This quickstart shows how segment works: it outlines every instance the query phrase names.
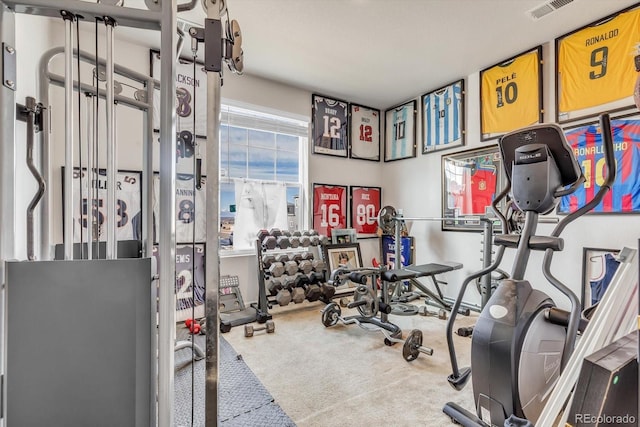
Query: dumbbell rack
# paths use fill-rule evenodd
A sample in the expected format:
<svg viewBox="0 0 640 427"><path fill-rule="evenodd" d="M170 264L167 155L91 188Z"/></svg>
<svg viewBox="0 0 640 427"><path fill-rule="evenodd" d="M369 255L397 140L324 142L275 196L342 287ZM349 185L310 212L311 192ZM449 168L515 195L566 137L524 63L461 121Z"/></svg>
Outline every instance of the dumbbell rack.
<svg viewBox="0 0 640 427"><path fill-rule="evenodd" d="M284 274L274 277L269 268L263 261L266 255L271 255L282 258L287 257L290 263L296 254L302 256L313 256L312 260L308 258L300 260L316 264L316 260L322 261L322 237L314 243L294 248L290 247L282 248L278 245L274 248L264 246L260 239L256 239L256 248L258 271L258 282L259 290L257 303L252 305L257 311L257 321L262 324L273 317L268 310L274 305L286 305L291 302L299 303L305 300L312 302L319 300L327 302L334 296L335 288L327 284L327 269L325 262L318 271L315 265L310 271L308 263L306 267L307 273L297 270L293 275L291 270ZM279 299L268 291L270 285L275 279L289 284L284 286L290 293L296 293L287 304L282 304L283 298ZM318 235L313 231L303 233L303 236L312 237ZM306 288L313 284L311 299L308 291L302 288L303 284ZM309 280L310 275L322 275L314 280ZM299 262L298 266L303 265Z"/></svg>

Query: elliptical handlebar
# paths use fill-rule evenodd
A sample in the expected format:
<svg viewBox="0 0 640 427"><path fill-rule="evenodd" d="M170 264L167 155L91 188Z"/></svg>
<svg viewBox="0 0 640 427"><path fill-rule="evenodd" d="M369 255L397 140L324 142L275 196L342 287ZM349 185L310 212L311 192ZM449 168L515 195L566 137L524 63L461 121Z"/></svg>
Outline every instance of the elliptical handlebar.
<svg viewBox="0 0 640 427"><path fill-rule="evenodd" d="M593 198L587 203L576 211L569 214L558 223L551 234L552 237L558 237L567 225L588 212L600 203L606 194L610 189L616 178L616 167L610 117L608 114L602 114L599 118L605 158L606 169L607 171L605 180ZM554 252L550 249L546 249L543 261L543 273L546 279L556 288L571 300L571 310L567 328L567 332L564 349L562 356L561 368L563 370L573 351L575 344L575 338L578 332L580 317L580 301L575 293L556 278L551 272L551 264ZM584 182L584 175L582 174L578 182Z"/></svg>

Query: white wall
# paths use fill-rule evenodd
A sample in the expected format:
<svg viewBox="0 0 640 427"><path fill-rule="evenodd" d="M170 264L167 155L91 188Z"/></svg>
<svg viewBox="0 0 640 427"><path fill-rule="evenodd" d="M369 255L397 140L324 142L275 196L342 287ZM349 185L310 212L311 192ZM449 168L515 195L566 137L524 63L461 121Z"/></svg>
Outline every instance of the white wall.
<svg viewBox="0 0 640 427"><path fill-rule="evenodd" d="M497 140L480 142L479 72L465 77L466 133L466 146L456 150L442 151L425 155L418 154L417 158L384 164L383 181L385 185L385 202L403 209L405 216L441 217L441 156L459 151L495 144ZM581 291L582 247L620 248L624 246L637 248L640 235L640 222L637 215L587 215L568 226L562 235L565 242L565 250L555 255L552 270L557 278L566 284L579 296ZM442 276L449 284L442 289L446 296L456 298L460 286L465 277L481 268L481 233L442 231L440 222L413 222L410 235L415 236L417 263L444 261L457 261L465 266L461 269ZM544 69L543 76L545 122L553 122L555 115L554 61L553 40L543 46ZM569 308L568 299L549 285L541 271L542 253L532 253L526 275L533 284L549 294L562 307ZM510 272L515 250L507 250L501 266L505 271ZM478 305L481 298L472 284L468 289L465 300ZM551 233L553 225L539 224L538 234ZM418 120L418 136L420 134L421 120ZM523 51L533 46L522 46Z"/></svg>
<svg viewBox="0 0 640 427"><path fill-rule="evenodd" d="M221 94L223 102L239 106L257 107L266 112L283 113L292 117L310 122L311 112L311 92L250 75L237 76L227 71L224 76ZM309 183L319 182L346 185L382 186L381 163L312 155L309 159ZM62 239L62 208L61 167L64 162L64 94L61 88L51 87L52 119L51 145L52 149L52 221L52 243L60 243ZM117 112L118 122L117 140L118 144L118 168L125 169L141 170L142 160L142 113L121 105ZM245 301L257 301L257 264L255 255L223 256L221 262L221 274L238 275ZM143 73L149 73L149 48L118 38L116 29L115 58L116 63ZM20 67L29 67L32 71L37 68L30 63L37 63L42 52L54 46L64 46L63 24L58 20L44 20L52 29L40 38L41 42L29 51L31 62L20 63ZM379 258L378 239L363 239L361 243L364 265L369 265L373 257ZM80 49L94 53L94 34L92 25L81 28ZM61 56L52 61L52 68L62 76L64 70ZM106 136L104 118L100 125L102 139ZM154 145L157 170L159 143ZM100 33L99 42L102 50L105 45L104 36ZM105 166L106 154L102 153L101 167ZM87 122L83 110L82 125ZM36 189L32 189L25 190L30 195ZM104 102L100 107L104 115ZM24 250L20 258L27 257ZM83 97L82 109L86 110ZM77 139L77 128L74 132ZM76 165L78 155L76 150ZM306 198L308 203L308 188ZM334 96L341 95L328 93Z"/></svg>
<svg viewBox="0 0 640 427"><path fill-rule="evenodd" d="M383 188L383 205L390 204L403 209L406 216L441 216L441 151L427 155L418 154L416 158L387 163L378 163L316 155L309 155L309 183L317 182L350 185L379 186ZM554 270L559 278L569 284L574 291L580 292L582 246L614 248L626 245L636 247L640 231L640 221L633 215L621 216L588 216L569 226L564 234L566 251L557 255ZM463 262L464 268L441 277L450 283L443 288L447 295L454 296L464 277L480 267L481 234L460 232L442 232L438 222L417 222L412 224L411 235L415 236L417 263L449 260ZM283 112L297 118L311 120L311 92L250 75L238 76L226 72L222 89L223 101L241 105L258 106L268 112ZM19 73L24 73L19 84L18 100L24 99L25 91L35 94L35 82L28 84L35 72L35 64L44 48L63 45L62 24L57 19L48 26L28 20L36 18L18 16ZM118 107L119 169L140 169L142 154L142 114L125 107ZM63 162L63 108L62 89L52 89L53 109L53 187L52 209L53 242L61 242L61 197L59 168ZM487 145L493 142L480 143L479 104L479 73L466 76L466 149ZM240 277L246 301L257 299L257 264L254 256L222 257L221 274L234 274ZM118 63L145 73L149 70L149 49L127 41L116 40L116 59ZM545 121L552 121L554 116L553 42L544 45L545 64L544 75ZM25 167L17 170L25 187L16 208L20 218L35 189L35 184ZM528 273L532 281L549 290L539 268L541 254L533 254ZM364 264L369 265L372 257L379 257L378 239L361 240ZM81 49L93 52L93 27L82 32ZM508 253L502 266L508 271L513 255ZM20 259L26 256L24 244L18 244ZM470 290L467 299L478 301L474 290ZM540 225L539 232L549 232L551 225ZM18 235L24 235L24 223L20 222ZM35 27L44 28L42 32L25 32ZM423 91L417 88L416 100ZM340 98L341 94L325 93ZM389 106L376 106L384 111ZM564 306L564 298L556 298ZM417 120L419 136L421 122ZM28 43L29 48L19 48ZM555 297L558 293L548 292Z"/></svg>

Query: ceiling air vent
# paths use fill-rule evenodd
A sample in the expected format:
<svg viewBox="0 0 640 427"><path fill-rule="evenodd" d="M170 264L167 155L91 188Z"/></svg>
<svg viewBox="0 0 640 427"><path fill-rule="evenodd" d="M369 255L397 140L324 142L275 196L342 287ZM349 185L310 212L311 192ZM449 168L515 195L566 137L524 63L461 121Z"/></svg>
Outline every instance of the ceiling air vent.
<svg viewBox="0 0 640 427"><path fill-rule="evenodd" d="M560 8L574 1L575 0L553 0L545 3L527 12L533 20L537 20L545 16L550 14Z"/></svg>

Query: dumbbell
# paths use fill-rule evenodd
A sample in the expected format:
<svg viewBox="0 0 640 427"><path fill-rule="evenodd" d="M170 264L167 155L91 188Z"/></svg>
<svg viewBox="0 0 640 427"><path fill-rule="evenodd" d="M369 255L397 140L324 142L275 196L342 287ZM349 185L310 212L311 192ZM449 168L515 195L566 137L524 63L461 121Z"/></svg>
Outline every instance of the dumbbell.
<svg viewBox="0 0 640 427"><path fill-rule="evenodd" d="M290 237L292 236L292 233L288 230L282 230L281 232L283 236Z"/></svg>
<svg viewBox="0 0 640 427"><path fill-rule="evenodd" d="M276 257L272 254L266 254L262 256L262 262L265 269L268 269L271 265L272 263L276 262Z"/></svg>
<svg viewBox="0 0 640 427"><path fill-rule="evenodd" d="M457 334L462 337L467 337L472 335L473 331L473 327L472 326L470 327L462 327L458 328Z"/></svg>
<svg viewBox="0 0 640 427"><path fill-rule="evenodd" d="M301 286L303 281L308 281L308 278L305 276L296 276L291 280L289 289L291 293L291 301L297 304L303 302L305 298L305 289ZM300 278L304 277L304 279Z"/></svg>
<svg viewBox="0 0 640 427"><path fill-rule="evenodd" d="M271 320L267 320L264 326L260 327L253 327L253 325L248 325L250 324L245 325L244 332L245 337L251 337L253 336L255 332L265 330L267 334L276 332L275 331L275 323Z"/></svg>
<svg viewBox="0 0 640 427"><path fill-rule="evenodd" d="M329 240L327 236L323 235L319 235L319 244L321 245L325 245L329 244Z"/></svg>
<svg viewBox="0 0 640 427"><path fill-rule="evenodd" d="M290 259L288 255L286 253L283 253L276 255L276 260L277 262L286 263Z"/></svg>
<svg viewBox="0 0 640 427"><path fill-rule="evenodd" d="M298 237L302 236L302 234L299 230L295 230L297 231L292 232L292 236Z"/></svg>
<svg viewBox="0 0 640 427"><path fill-rule="evenodd" d="M308 274L312 272L313 268L313 266L312 261L308 260L303 260L299 262L298 266L299 270L305 274Z"/></svg>
<svg viewBox="0 0 640 427"><path fill-rule="evenodd" d="M309 237L310 239L310 245L313 246L318 246L320 243L319 236L315 235Z"/></svg>
<svg viewBox="0 0 640 427"><path fill-rule="evenodd" d="M278 237L283 235L282 231L278 228L271 228L269 232L271 236Z"/></svg>
<svg viewBox="0 0 640 427"><path fill-rule="evenodd" d="M261 229L258 233L257 237L263 247L270 250L275 249L277 245L277 238L273 236L271 236L267 230L263 229Z"/></svg>
<svg viewBox="0 0 640 427"><path fill-rule="evenodd" d="M296 278L295 285L297 289L302 289L304 295L303 299L305 298L311 302L317 301L322 295L322 293L319 285L311 282L310 278L304 275L301 275Z"/></svg>
<svg viewBox="0 0 640 427"><path fill-rule="evenodd" d="M311 246L310 245L311 243L310 236L309 236L304 235L299 237L300 245L300 246L305 247Z"/></svg>
<svg viewBox="0 0 640 427"><path fill-rule="evenodd" d="M283 286L281 281L276 279L271 279L268 285L268 287L269 291L272 296L276 296L277 295L279 291L283 289Z"/></svg>
<svg viewBox="0 0 640 427"><path fill-rule="evenodd" d="M196 334L200 333L201 329L201 327L199 323L193 319L189 318L185 320L185 325L188 329L191 334Z"/></svg>
<svg viewBox="0 0 640 427"><path fill-rule="evenodd" d="M284 268L286 272L289 276L291 276L295 275L298 271L299 267L297 262L295 261L289 260L291 261L287 261L284 265Z"/></svg>
<svg viewBox="0 0 640 427"><path fill-rule="evenodd" d="M282 235L277 237L277 246L282 249L286 249L290 247L291 245L290 238L286 236Z"/></svg>
<svg viewBox="0 0 640 427"><path fill-rule="evenodd" d="M290 255L289 253L288 259L296 262L297 263L298 263L303 260L303 254L301 253L291 253Z"/></svg>
<svg viewBox="0 0 640 427"><path fill-rule="evenodd" d="M287 277L282 279L281 284L282 288L277 292L276 297L276 301L280 306L284 306L288 305L291 301L292 297L290 289L293 282L291 278Z"/></svg>
<svg viewBox="0 0 640 427"><path fill-rule="evenodd" d="M303 252L301 255L303 260L314 260L314 255L312 252L306 251L308 252Z"/></svg>
<svg viewBox="0 0 640 427"><path fill-rule="evenodd" d="M312 266L314 271L318 272L326 270L326 263L322 260L313 260L312 262Z"/></svg>
<svg viewBox="0 0 640 427"><path fill-rule="evenodd" d="M321 298L324 302L328 304L331 300L335 294L335 287L324 282L320 284L320 287L322 295Z"/></svg>
<svg viewBox="0 0 640 427"><path fill-rule="evenodd" d="M268 271L273 277L279 277L283 275L285 271L285 265L281 262L275 262L270 265Z"/></svg>
<svg viewBox="0 0 640 427"><path fill-rule="evenodd" d="M312 236L318 236L319 234L317 230L313 229L309 230L309 235Z"/></svg>
<svg viewBox="0 0 640 427"><path fill-rule="evenodd" d="M300 246L300 240L299 236L290 236L289 239L291 248L296 248Z"/></svg>

